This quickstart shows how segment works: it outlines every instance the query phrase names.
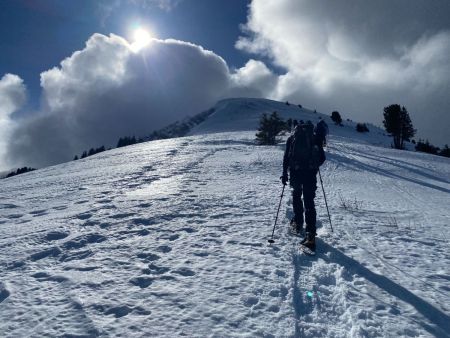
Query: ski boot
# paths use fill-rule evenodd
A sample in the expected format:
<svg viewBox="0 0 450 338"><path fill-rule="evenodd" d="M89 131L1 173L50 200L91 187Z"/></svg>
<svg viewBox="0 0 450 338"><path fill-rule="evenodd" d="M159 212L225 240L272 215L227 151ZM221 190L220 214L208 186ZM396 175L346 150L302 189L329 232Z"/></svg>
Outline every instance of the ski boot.
<svg viewBox="0 0 450 338"><path fill-rule="evenodd" d="M315 236L310 234L306 234L305 238L299 243L313 252L315 252L316 248L315 240Z"/></svg>
<svg viewBox="0 0 450 338"><path fill-rule="evenodd" d="M303 228L302 226L297 224L296 220L293 218L290 222L290 231L293 235L300 236L303 234Z"/></svg>

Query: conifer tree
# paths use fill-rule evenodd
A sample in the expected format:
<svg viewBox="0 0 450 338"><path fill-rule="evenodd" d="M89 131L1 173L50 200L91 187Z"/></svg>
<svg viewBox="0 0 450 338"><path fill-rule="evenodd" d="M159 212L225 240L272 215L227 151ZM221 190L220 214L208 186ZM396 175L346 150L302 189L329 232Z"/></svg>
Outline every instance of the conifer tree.
<svg viewBox="0 0 450 338"><path fill-rule="evenodd" d="M336 125L341 125L342 121L342 119L340 113L337 111L333 111L331 115L331 118L333 122L335 122Z"/></svg>
<svg viewBox="0 0 450 338"><path fill-rule="evenodd" d="M269 117L265 112L260 119L260 123L256 137L257 142L262 145L275 145L278 141L277 137L283 133L286 127L286 123L281 119L275 110Z"/></svg>
<svg viewBox="0 0 450 338"><path fill-rule="evenodd" d="M439 153L440 156L449 157L450 157L450 149L448 145L446 144L444 147Z"/></svg>
<svg viewBox="0 0 450 338"><path fill-rule="evenodd" d="M407 141L415 135L416 131L413 127L409 114L405 107L401 107L397 104L393 104L389 106L384 108L384 117L383 124L387 132L391 134L393 138L394 142L394 147L397 149L403 149L404 141Z"/></svg>

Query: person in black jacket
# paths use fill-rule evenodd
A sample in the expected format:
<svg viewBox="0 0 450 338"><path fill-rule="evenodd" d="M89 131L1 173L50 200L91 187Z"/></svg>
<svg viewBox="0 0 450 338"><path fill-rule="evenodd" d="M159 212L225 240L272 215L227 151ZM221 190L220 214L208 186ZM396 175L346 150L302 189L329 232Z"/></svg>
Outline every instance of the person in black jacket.
<svg viewBox="0 0 450 338"><path fill-rule="evenodd" d="M325 155L321 141L313 132L314 127L310 121L299 124L292 135L287 139L283 162L283 172L281 179L284 186L289 179L292 188L294 217L291 221L292 230L297 233L303 232L303 223L306 222L306 235L302 244L315 251L316 221L316 213L314 200L317 187L317 178L318 168L325 162Z"/></svg>

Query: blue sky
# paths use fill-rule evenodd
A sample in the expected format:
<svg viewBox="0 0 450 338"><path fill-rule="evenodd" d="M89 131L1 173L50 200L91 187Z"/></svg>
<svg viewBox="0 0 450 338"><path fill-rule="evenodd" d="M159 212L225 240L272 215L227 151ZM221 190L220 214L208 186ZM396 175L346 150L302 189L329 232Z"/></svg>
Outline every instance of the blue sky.
<svg viewBox="0 0 450 338"><path fill-rule="evenodd" d="M242 67L248 59L247 54L236 49L234 45L240 34L240 27L246 20L248 0L188 0L177 2L169 9L160 8L157 4L143 6L139 3L83 0L70 1L52 0L2 0L0 4L0 30L1 34L0 45L0 74L11 73L16 74L23 78L29 89L31 102L36 105L40 96L39 74L44 71L56 66L65 58L71 55L74 51L82 49L85 43L94 32L106 34L113 33L129 39L134 27L141 25L153 28L155 36L162 39L172 38L191 42L213 51L224 58L231 67Z"/></svg>
<svg viewBox="0 0 450 338"><path fill-rule="evenodd" d="M406 107L418 132L415 138L427 139L440 146L449 143L450 113L450 0L394 0L361 1L357 0L103 0L2 0L0 8L0 167L29 166L40 167L69 160L84 150L102 145L113 146L122 135L142 136L175 121L210 108L220 99L231 97L260 97L296 103L326 114L337 109L345 119L382 125L383 108L391 104L399 104ZM136 51L133 46L133 32L140 26L152 31L155 38L144 48Z"/></svg>

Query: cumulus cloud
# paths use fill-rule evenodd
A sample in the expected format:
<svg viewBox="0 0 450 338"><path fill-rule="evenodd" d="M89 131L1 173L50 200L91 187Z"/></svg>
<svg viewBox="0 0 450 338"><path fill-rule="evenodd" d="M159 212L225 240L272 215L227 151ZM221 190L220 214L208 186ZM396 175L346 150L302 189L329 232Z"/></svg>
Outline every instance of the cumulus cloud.
<svg viewBox="0 0 450 338"><path fill-rule="evenodd" d="M14 126L14 122L12 118L12 114L20 109L24 104L26 100L26 88L22 80L19 76L11 74L5 74L0 80L0 154L0 170L4 170L9 168L9 163L5 161L5 155L7 151L7 143L10 136L11 130Z"/></svg>
<svg viewBox="0 0 450 338"><path fill-rule="evenodd" d="M16 126L8 146L8 157L19 165L43 166L69 160L82 150L102 145L113 146L121 135L147 135L152 131L181 118L198 113L209 108L220 99L231 96L262 96L271 88L271 84L276 78L264 64L251 60L243 68L232 72L221 57L194 44L175 40L152 40L151 45L135 54L128 42L119 36L95 34L87 42L84 49L76 52L62 61L60 65L41 74L42 99L42 109Z"/></svg>
<svg viewBox="0 0 450 338"><path fill-rule="evenodd" d="M326 111L341 109L348 116L381 123L381 110L385 105L396 102L407 106L417 127L426 135L434 135L437 142L444 142L450 119L445 113L450 110L450 103L447 96L450 80L450 23L448 19L450 3L444 0L430 1L413 0L375 1L341 0L331 1L282 0L276 1L253 0L250 6L248 21L244 27L244 34L236 43L237 48L250 52L267 56L277 65L285 69L287 73L280 77L277 88L273 93L273 98L298 100ZM436 137L435 121L439 118L446 119Z"/></svg>
<svg viewBox="0 0 450 338"><path fill-rule="evenodd" d="M271 97L276 87L278 80L278 76L271 71L263 62L251 59L241 68L236 70L231 76L233 86L230 92L229 96L270 97Z"/></svg>

